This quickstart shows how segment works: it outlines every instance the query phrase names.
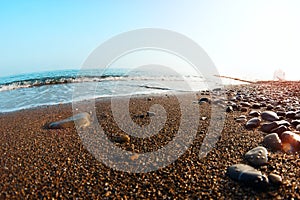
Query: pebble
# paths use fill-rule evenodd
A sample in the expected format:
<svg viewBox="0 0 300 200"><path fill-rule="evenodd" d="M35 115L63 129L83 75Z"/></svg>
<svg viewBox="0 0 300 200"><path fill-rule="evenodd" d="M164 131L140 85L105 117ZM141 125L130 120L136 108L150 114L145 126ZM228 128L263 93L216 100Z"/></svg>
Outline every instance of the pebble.
<svg viewBox="0 0 300 200"><path fill-rule="evenodd" d="M268 133L271 133L271 131L279 126L277 123L278 122L272 122L268 123L265 123L261 125L261 131Z"/></svg>
<svg viewBox="0 0 300 200"><path fill-rule="evenodd" d="M280 137L282 133L289 130L286 126L282 125L276 128L271 131L273 133L277 133L279 136Z"/></svg>
<svg viewBox="0 0 300 200"><path fill-rule="evenodd" d="M89 114L84 112L85 113L80 113L66 119L50 123L48 126L49 129L56 129L69 128L74 126L74 123L80 128L89 126L91 122L90 116Z"/></svg>
<svg viewBox="0 0 300 200"><path fill-rule="evenodd" d="M300 125L299 123L296 127L296 131L300 131Z"/></svg>
<svg viewBox="0 0 300 200"><path fill-rule="evenodd" d="M251 129L256 128L260 125L260 121L262 121L260 119L255 117L255 118L250 119L246 124L247 125L245 125L247 129Z"/></svg>
<svg viewBox="0 0 300 200"><path fill-rule="evenodd" d="M247 117L244 115L240 115L239 117L234 120L239 123L243 123L247 121Z"/></svg>
<svg viewBox="0 0 300 200"><path fill-rule="evenodd" d="M226 112L233 112L233 107L232 106L228 106L226 109Z"/></svg>
<svg viewBox="0 0 300 200"><path fill-rule="evenodd" d="M286 152L295 152L300 150L300 135L299 135L296 133L289 131L285 131L287 132L282 133L281 138L283 150Z"/></svg>
<svg viewBox="0 0 300 200"><path fill-rule="evenodd" d="M117 143L128 143L130 141L130 137L127 135L119 135L121 136L117 136L113 137L113 141Z"/></svg>
<svg viewBox="0 0 300 200"><path fill-rule="evenodd" d="M261 113L261 118L267 121L274 121L279 120L279 118L277 114L275 112L271 111L265 111Z"/></svg>
<svg viewBox="0 0 300 200"><path fill-rule="evenodd" d="M271 172L268 176L268 180L271 181L269 182L275 185L281 185L282 183L282 177L279 175L272 173Z"/></svg>
<svg viewBox="0 0 300 200"><path fill-rule="evenodd" d="M147 111L147 112L146 116L150 117L155 116L155 113L153 112Z"/></svg>
<svg viewBox="0 0 300 200"><path fill-rule="evenodd" d="M268 178L259 171L252 167L248 165L244 164L236 164L227 168L227 173L230 178L237 181L242 182L249 185L258 186L267 186L268 182Z"/></svg>
<svg viewBox="0 0 300 200"><path fill-rule="evenodd" d="M255 166L259 166L267 164L268 160L268 152L266 148L261 146L256 147L248 151L245 155L246 160L250 162L251 164Z"/></svg>
<svg viewBox="0 0 300 200"><path fill-rule="evenodd" d="M261 113L262 112L258 111L252 110L254 111L250 111L249 116L257 117L261 115Z"/></svg>
<svg viewBox="0 0 300 200"><path fill-rule="evenodd" d="M252 108L255 109L259 109L261 106L261 104L259 103L254 103L253 105L252 103Z"/></svg>
<svg viewBox="0 0 300 200"><path fill-rule="evenodd" d="M297 113L293 111L290 111L286 112L286 118L294 119L294 118L296 114Z"/></svg>
<svg viewBox="0 0 300 200"><path fill-rule="evenodd" d="M280 127L282 125L288 127L291 125L288 121L284 120L281 120L276 122Z"/></svg>
<svg viewBox="0 0 300 200"><path fill-rule="evenodd" d="M273 133L266 135L264 138L263 143L266 147L271 149L275 151L281 149L282 145L281 141L277 133Z"/></svg>
<svg viewBox="0 0 300 200"><path fill-rule="evenodd" d="M199 99L198 103L201 104L205 102L208 103L212 102L211 101L210 99L206 97L203 97Z"/></svg>
<svg viewBox="0 0 300 200"><path fill-rule="evenodd" d="M242 102L239 104L243 107L251 107L251 104L248 102Z"/></svg>

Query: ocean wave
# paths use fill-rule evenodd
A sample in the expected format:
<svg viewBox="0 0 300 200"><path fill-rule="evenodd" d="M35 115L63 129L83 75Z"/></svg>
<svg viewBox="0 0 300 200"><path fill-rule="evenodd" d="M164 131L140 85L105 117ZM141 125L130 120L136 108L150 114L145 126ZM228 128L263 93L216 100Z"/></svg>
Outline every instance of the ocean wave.
<svg viewBox="0 0 300 200"><path fill-rule="evenodd" d="M107 80L119 80L126 77L127 76L113 75L105 75L101 76L65 76L49 77L37 78L21 80L7 82L2 84L0 84L0 91L13 90L21 88L27 88L43 86L48 85L52 85L65 84L72 83L93 82L99 82Z"/></svg>

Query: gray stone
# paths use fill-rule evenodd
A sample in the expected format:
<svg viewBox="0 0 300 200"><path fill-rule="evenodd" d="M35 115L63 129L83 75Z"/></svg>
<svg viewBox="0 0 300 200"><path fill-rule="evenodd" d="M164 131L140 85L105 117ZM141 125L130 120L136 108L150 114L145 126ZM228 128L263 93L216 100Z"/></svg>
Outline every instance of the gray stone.
<svg viewBox="0 0 300 200"><path fill-rule="evenodd" d="M255 166L259 166L267 164L268 160L268 152L266 148L261 146L259 146L257 147L252 149L248 151L245 155L246 160L250 163Z"/></svg>
<svg viewBox="0 0 300 200"><path fill-rule="evenodd" d="M280 127L282 125L288 127L291 125L288 121L284 120L281 120L276 122Z"/></svg>
<svg viewBox="0 0 300 200"><path fill-rule="evenodd" d="M74 126L74 122L78 128L86 127L90 125L91 123L91 119L89 114L87 113L80 113L66 119L50 123L48 126L49 129L56 129L69 128Z"/></svg>
<svg viewBox="0 0 300 200"><path fill-rule="evenodd" d="M265 123L261 125L261 131L268 133L271 133L271 129L272 130L278 127L279 126L276 122L272 122L270 123Z"/></svg>
<svg viewBox="0 0 300 200"><path fill-rule="evenodd" d="M282 125L276 128L271 131L273 133L277 133L279 136L280 137L282 133L289 130L286 126Z"/></svg>
<svg viewBox="0 0 300 200"><path fill-rule="evenodd" d="M286 118L294 119L294 118L296 114L297 113L293 111L290 111L286 112Z"/></svg>
<svg viewBox="0 0 300 200"><path fill-rule="evenodd" d="M261 115L261 113L262 112L258 111L252 110L254 111L250 111L249 116L257 117Z"/></svg>
<svg viewBox="0 0 300 200"><path fill-rule="evenodd" d="M242 182L249 185L258 186L267 186L268 184L268 178L259 171L252 167L248 165L242 164L236 164L227 168L227 173L230 178L236 181Z"/></svg>
<svg viewBox="0 0 300 200"><path fill-rule="evenodd" d="M266 147L271 149L275 151L281 149L281 145L282 145L281 141L277 133L271 133L264 137L263 143Z"/></svg>
<svg viewBox="0 0 300 200"><path fill-rule="evenodd" d="M292 120L291 123L293 126L298 126L296 125L300 124L300 120Z"/></svg>
<svg viewBox="0 0 300 200"><path fill-rule="evenodd" d="M300 125L299 123L296 127L296 131L300 131Z"/></svg>
<svg viewBox="0 0 300 200"><path fill-rule="evenodd" d="M260 125L260 121L262 121L260 119L255 117L255 118L250 119L246 124L247 125L245 125L247 129L251 129L256 128Z"/></svg>
<svg viewBox="0 0 300 200"><path fill-rule="evenodd" d="M261 113L262 120L263 119L267 121L274 121L279 120L279 118L275 112L271 111L265 111Z"/></svg>

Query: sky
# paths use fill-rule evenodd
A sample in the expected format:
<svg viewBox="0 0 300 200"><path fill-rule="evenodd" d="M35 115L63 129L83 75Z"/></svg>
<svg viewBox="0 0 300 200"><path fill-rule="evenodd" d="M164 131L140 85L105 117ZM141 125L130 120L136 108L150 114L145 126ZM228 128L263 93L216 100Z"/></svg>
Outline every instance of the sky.
<svg viewBox="0 0 300 200"><path fill-rule="evenodd" d="M168 29L185 35L200 45L214 62L221 75L236 77L252 80L264 79L265 80L272 79L275 70L282 69L286 74L286 78L292 80L299 80L300 64L300 1L294 0L191 0L184 1L180 0L115 0L107 1L85 0L29 0L25 1L17 0L2 0L0 4L0 77L10 75L29 72L65 69L79 69L91 52L105 41L116 35L128 31L141 28L157 28Z"/></svg>

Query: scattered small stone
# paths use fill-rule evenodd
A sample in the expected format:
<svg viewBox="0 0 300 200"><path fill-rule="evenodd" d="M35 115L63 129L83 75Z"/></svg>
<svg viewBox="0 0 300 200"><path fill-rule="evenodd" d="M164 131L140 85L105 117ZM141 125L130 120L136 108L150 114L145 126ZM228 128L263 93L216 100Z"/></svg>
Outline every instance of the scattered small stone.
<svg viewBox="0 0 300 200"><path fill-rule="evenodd" d="M273 110L274 106L270 104L269 104L265 107L268 107L265 109L269 110Z"/></svg>
<svg viewBox="0 0 300 200"><path fill-rule="evenodd" d="M250 162L251 164L255 166L259 166L267 164L268 160L268 152L266 148L261 146L256 147L248 151L245 155L246 160Z"/></svg>
<svg viewBox="0 0 300 200"><path fill-rule="evenodd" d="M243 123L247 121L247 117L244 115L240 115L239 117L235 119L237 121L235 122L242 123Z"/></svg>
<svg viewBox="0 0 300 200"><path fill-rule="evenodd" d="M228 106L226 109L226 112L233 112L233 107L232 106Z"/></svg>
<svg viewBox="0 0 300 200"><path fill-rule="evenodd" d="M256 128L260 125L260 121L262 121L260 119L255 117L255 118L250 119L246 124L247 125L245 125L247 129L251 129Z"/></svg>
<svg viewBox="0 0 300 200"><path fill-rule="evenodd" d="M275 112L271 111L264 111L264 113L263 111L261 115L262 119L263 119L267 121L274 121L279 120L279 118Z"/></svg>
<svg viewBox="0 0 300 200"><path fill-rule="evenodd" d="M266 135L263 141L263 144L267 147L275 151L281 149L282 145L281 141L277 133L273 133Z"/></svg>
<svg viewBox="0 0 300 200"><path fill-rule="evenodd" d="M243 107L251 107L251 104L248 102L240 102L240 105Z"/></svg>

